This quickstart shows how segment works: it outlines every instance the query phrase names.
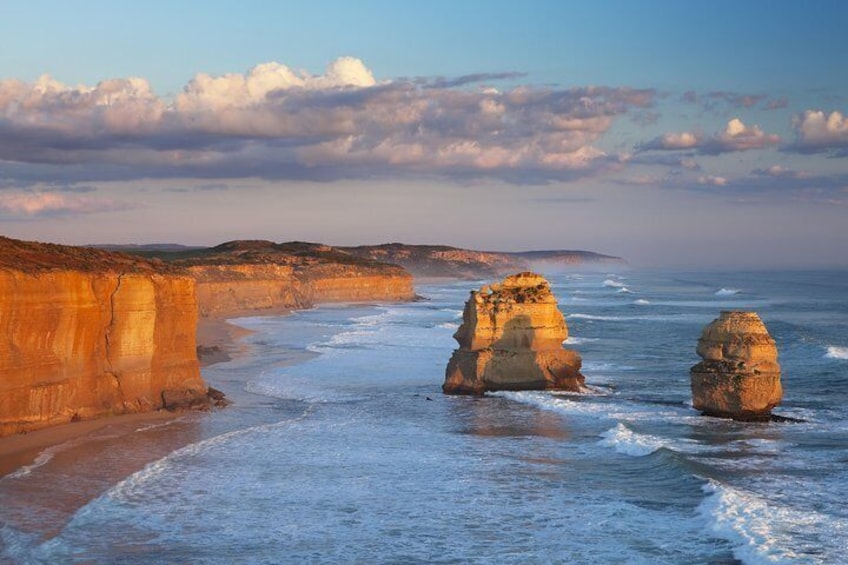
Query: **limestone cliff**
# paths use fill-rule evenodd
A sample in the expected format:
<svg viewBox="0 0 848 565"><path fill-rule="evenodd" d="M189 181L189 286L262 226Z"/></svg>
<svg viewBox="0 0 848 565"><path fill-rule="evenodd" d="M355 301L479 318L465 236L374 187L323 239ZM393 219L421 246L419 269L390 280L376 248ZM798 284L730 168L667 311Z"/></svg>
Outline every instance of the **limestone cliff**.
<svg viewBox="0 0 848 565"><path fill-rule="evenodd" d="M195 250L170 258L173 264L185 267L197 280L197 297L201 316L231 316L310 307L316 304L328 302L386 301L412 300L415 296L412 276L400 267L356 257L332 247L319 244L292 242L280 244L268 241L232 241L204 250Z"/></svg>
<svg viewBox="0 0 848 565"><path fill-rule="evenodd" d="M203 317L210 317L233 315L250 312L261 313L300 308L306 305L292 266L275 264L252 264L230 265L196 265L188 268L189 273L195 278L199 314Z"/></svg>
<svg viewBox="0 0 848 565"><path fill-rule="evenodd" d="M193 279L180 271L155 263L141 261L137 258L81 248L22 242L0 237L0 436L75 420L115 414L208 404L207 388L200 376L195 350L196 302Z"/></svg>
<svg viewBox="0 0 848 565"><path fill-rule="evenodd" d="M771 411L782 400L782 390L776 345L760 318L754 312L723 311L718 318L706 326L698 343L697 353L704 360L691 368L690 376L694 407L707 415L746 420L768 419Z"/></svg>
<svg viewBox="0 0 848 565"><path fill-rule="evenodd" d="M443 391L450 394L481 394L487 391L501 390L552 389L579 391L585 379L580 373L581 361L579 353L561 348L568 335L567 327L548 282L536 273L523 272L506 278L501 284L486 286L472 293L464 308L462 324L454 336L460 346L453 354L447 367Z"/></svg>

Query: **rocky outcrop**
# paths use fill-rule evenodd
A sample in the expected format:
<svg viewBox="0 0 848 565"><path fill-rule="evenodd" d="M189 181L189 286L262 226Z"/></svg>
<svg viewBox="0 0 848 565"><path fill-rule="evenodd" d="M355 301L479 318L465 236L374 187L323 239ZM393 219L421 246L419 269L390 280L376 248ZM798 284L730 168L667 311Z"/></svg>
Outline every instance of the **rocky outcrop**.
<svg viewBox="0 0 848 565"><path fill-rule="evenodd" d="M448 364L443 391L449 394L481 394L487 391L506 390L531 390L552 389L578 391L584 383L579 353L561 348L568 335L567 327L547 280L529 271L508 277L500 284L485 286L478 291L473 291L464 308L462 324L454 336L460 346L453 354Z"/></svg>
<svg viewBox="0 0 848 565"><path fill-rule="evenodd" d="M193 279L177 269L127 256L86 249L21 242L0 237L0 436L71 421L107 415L209 405L206 386L201 378L195 351L196 303Z"/></svg>
<svg viewBox="0 0 848 565"><path fill-rule="evenodd" d="M768 420L772 409L779 404L782 398L782 390L776 345L758 315L752 312L723 311L718 318L706 326L698 343L697 353L704 360L692 367L690 372L693 406L707 415L744 420Z"/></svg>

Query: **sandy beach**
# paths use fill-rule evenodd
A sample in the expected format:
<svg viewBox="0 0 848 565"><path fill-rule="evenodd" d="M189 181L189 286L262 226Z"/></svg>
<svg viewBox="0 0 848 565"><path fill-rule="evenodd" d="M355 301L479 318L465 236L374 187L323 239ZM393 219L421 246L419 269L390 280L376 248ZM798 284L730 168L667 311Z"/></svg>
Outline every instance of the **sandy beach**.
<svg viewBox="0 0 848 565"><path fill-rule="evenodd" d="M4 517L20 531L47 538L58 533L80 508L122 480L157 460L204 437L204 423L209 414L202 412L172 412L161 410L153 412L112 416L60 425L0 439L0 481L12 481L6 485L8 498L4 499ZM240 341L253 331L235 325L222 318L201 318L198 324L198 349L202 374L209 366L238 358L250 348ZM30 474L38 474L38 479L30 480Z"/></svg>
<svg viewBox="0 0 848 565"><path fill-rule="evenodd" d="M32 465L41 453L48 449L71 442L80 443L84 442L86 437L91 436L108 428L133 429L149 425L153 425L177 418L182 414L161 410L153 412L121 415L65 424L0 439L0 477L13 473L28 465ZM199 357L202 368L237 358L245 349L245 345L239 341L254 332L233 324L222 318L201 318L198 323L197 341L199 348Z"/></svg>

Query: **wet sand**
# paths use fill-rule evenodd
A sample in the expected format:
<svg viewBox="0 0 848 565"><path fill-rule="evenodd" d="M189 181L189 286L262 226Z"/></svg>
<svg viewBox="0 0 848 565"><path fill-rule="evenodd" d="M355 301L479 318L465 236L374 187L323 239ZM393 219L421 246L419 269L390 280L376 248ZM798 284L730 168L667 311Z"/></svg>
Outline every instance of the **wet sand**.
<svg viewBox="0 0 848 565"><path fill-rule="evenodd" d="M86 437L95 435L106 428L119 428L133 429L178 418L183 414L161 410L147 413L121 415L59 425L23 434L19 434L0 439L0 478L13 473L26 466L33 464L41 453L48 449L71 442L80 443L84 442ZM197 341L199 348L201 367L205 367L237 358L246 351L246 345L241 342L242 338L254 332L233 324L222 318L203 318L198 321ZM243 315L253 315L247 312Z"/></svg>
<svg viewBox="0 0 848 565"><path fill-rule="evenodd" d="M193 411L175 412L162 411L106 417L56 426L0 439L0 506L3 510L3 523L24 536L33 536L45 540L58 534L79 509L127 477L173 452L208 436L208 413ZM200 319L198 326L199 353L208 352L201 360L201 371L214 364L237 359L251 351L242 338L255 332L220 319ZM4 537L0 542L0 549L19 542ZM205 380L210 381L211 375L203 374Z"/></svg>

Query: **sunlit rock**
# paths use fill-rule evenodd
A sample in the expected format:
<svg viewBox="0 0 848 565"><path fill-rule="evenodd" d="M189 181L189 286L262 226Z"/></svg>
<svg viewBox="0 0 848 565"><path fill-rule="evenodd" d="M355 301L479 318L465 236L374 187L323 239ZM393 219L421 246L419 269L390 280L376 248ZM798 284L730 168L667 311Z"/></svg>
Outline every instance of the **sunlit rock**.
<svg viewBox="0 0 848 565"><path fill-rule="evenodd" d="M454 336L460 346L453 354L447 367L443 391L449 394L481 394L487 391L506 390L533 390L552 389L578 391L583 384L580 354L562 348L562 343L568 336L567 326L547 280L534 273L524 272L506 278L503 282L472 291L463 313L463 322Z"/></svg>
<svg viewBox="0 0 848 565"><path fill-rule="evenodd" d="M779 404L782 398L782 388L780 380L780 367L777 360L778 354L775 342L756 313L751 312L723 311L718 318L706 326L698 343L697 353L704 359L690 370L693 407L707 415L744 420L768 420L772 409Z"/></svg>

